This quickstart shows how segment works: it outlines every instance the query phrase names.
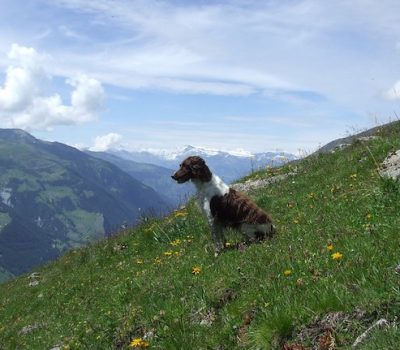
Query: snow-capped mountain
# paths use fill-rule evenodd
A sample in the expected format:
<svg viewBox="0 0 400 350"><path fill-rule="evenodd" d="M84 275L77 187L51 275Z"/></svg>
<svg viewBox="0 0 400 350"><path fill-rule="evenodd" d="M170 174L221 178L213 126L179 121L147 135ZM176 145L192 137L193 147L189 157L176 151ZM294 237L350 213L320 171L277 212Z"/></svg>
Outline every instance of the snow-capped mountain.
<svg viewBox="0 0 400 350"><path fill-rule="evenodd" d="M227 182L231 182L251 172L267 166L278 166L286 162L297 159L295 155L284 152L269 152L252 154L243 150L226 151L213 149L202 147L195 147L190 145L180 149L171 151L163 150L152 150L152 149L137 151L114 150L109 152L123 158L137 162L154 164L168 168L172 170L176 169L179 165L186 157L196 155L202 157L206 161L210 168Z"/></svg>
<svg viewBox="0 0 400 350"><path fill-rule="evenodd" d="M183 148L170 151L166 150L147 150L147 152L157 155L165 159L170 160L179 160L188 157L194 153L199 156L205 157L209 157L213 156L222 155L222 154L227 155L239 157L250 157L254 156L250 153L240 149L236 150L227 151L214 149L210 148L200 147L196 147L188 145Z"/></svg>

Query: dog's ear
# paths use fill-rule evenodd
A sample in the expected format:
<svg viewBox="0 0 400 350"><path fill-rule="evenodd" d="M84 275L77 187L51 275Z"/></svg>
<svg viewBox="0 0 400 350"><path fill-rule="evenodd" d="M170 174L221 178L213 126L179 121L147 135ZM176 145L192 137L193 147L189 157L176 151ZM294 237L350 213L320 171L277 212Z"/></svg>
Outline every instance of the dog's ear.
<svg viewBox="0 0 400 350"><path fill-rule="evenodd" d="M190 160L189 164L188 164L190 169L194 175L198 175L201 171L204 166L206 166L205 163L205 161L201 158L197 156L193 156L189 158Z"/></svg>
<svg viewBox="0 0 400 350"><path fill-rule="evenodd" d="M189 158L190 160L189 167L190 165L191 170L200 170L200 168L205 166L205 161L201 158L197 156L194 156Z"/></svg>
<svg viewBox="0 0 400 350"><path fill-rule="evenodd" d="M193 159L189 166L191 170L194 177L206 182L211 180L212 175L211 172L203 159L199 157L193 157Z"/></svg>

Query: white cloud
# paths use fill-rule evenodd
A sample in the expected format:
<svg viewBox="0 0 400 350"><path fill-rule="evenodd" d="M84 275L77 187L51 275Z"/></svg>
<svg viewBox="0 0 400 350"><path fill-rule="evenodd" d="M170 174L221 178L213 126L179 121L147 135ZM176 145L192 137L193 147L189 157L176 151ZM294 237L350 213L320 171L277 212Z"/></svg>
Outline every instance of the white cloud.
<svg viewBox="0 0 400 350"><path fill-rule="evenodd" d="M96 118L96 114L102 107L104 100L105 95L104 90L100 82L92 78L90 78L85 75L80 75L74 78L67 79L67 83L75 88L71 95L71 105L72 109L75 113L75 117L78 122L85 122L93 120Z"/></svg>
<svg viewBox="0 0 400 350"><path fill-rule="evenodd" d="M16 111L24 109L28 106L33 103L34 98L39 95L40 87L40 83L46 79L45 73L41 67L41 63L43 59L33 48L29 48L23 47L13 44L7 56L11 60L17 62L17 66L10 65L6 71L6 77L4 87L0 89L0 110L7 111Z"/></svg>
<svg viewBox="0 0 400 350"><path fill-rule="evenodd" d="M97 152L103 152L108 150L111 149L119 148L121 145L121 141L122 137L120 134L114 133L109 133L109 134L101 136L97 136L95 139L94 145L93 146L89 148L89 150Z"/></svg>
<svg viewBox="0 0 400 350"><path fill-rule="evenodd" d="M388 99L389 100L395 100L400 99L400 80L399 80L389 89L384 93L384 97Z"/></svg>
<svg viewBox="0 0 400 350"><path fill-rule="evenodd" d="M83 74L67 79L65 83L72 87L71 100L69 105L64 104L60 95L56 93L49 96L44 93L45 88L49 85L51 78L44 69L49 60L45 55L41 55L34 49L13 44L7 58L13 63L6 69L4 86L0 88L0 127L13 127L31 130L50 129L57 125L70 125L93 121L97 119L97 114L101 110L105 96L104 90L100 82Z"/></svg>

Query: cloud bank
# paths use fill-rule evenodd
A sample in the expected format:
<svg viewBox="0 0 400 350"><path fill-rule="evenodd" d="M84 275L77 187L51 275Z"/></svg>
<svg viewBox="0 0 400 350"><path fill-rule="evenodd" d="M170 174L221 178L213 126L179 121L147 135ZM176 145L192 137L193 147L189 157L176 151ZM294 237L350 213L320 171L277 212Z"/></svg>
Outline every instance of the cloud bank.
<svg viewBox="0 0 400 350"><path fill-rule="evenodd" d="M313 0L279 1L177 2L150 0L122 0L117 2L108 0L57 0L52 3L78 14L88 15L111 33L107 40L92 37L96 50L75 57L67 52L69 63L89 67L110 84L135 89L159 89L181 93L246 96L260 93L279 98L284 92L300 92L309 91L342 105L347 105L357 112L375 111L382 101L380 91L389 87L388 83L397 69L396 49L399 37L400 3L394 0L378 2L371 0L324 2Z"/></svg>
<svg viewBox="0 0 400 350"><path fill-rule="evenodd" d="M88 149L91 151L98 152L104 152L110 149L120 148L122 136L116 133L110 133L102 136L97 136L95 139L94 145Z"/></svg>
<svg viewBox="0 0 400 350"><path fill-rule="evenodd" d="M57 125L74 125L96 120L104 102L105 92L100 82L83 74L65 80L66 84L73 88L70 98L70 104L65 104L58 93L46 95L45 90L49 88L51 77L46 71L46 64L50 60L47 56L40 54L34 49L13 44L7 55L10 63L5 73L4 85L0 87L0 127L13 128L19 128L29 130L48 130Z"/></svg>
<svg viewBox="0 0 400 350"><path fill-rule="evenodd" d="M396 100L400 99L400 80L399 80L388 90L384 93L384 97L385 97L389 100Z"/></svg>

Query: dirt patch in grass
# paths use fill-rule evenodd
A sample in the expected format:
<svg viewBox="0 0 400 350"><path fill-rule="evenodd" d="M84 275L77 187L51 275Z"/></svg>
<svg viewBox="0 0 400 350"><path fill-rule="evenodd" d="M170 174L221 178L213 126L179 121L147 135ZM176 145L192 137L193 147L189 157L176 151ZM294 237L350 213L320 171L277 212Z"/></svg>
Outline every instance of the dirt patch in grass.
<svg viewBox="0 0 400 350"><path fill-rule="evenodd" d="M331 350L335 349L340 346L351 345L358 336L370 325L377 319L377 312L370 313L363 310L356 310L350 313L342 312L331 312L322 317L318 316L309 324L299 329L291 340L282 341L282 349L287 350L304 350L308 349Z"/></svg>

